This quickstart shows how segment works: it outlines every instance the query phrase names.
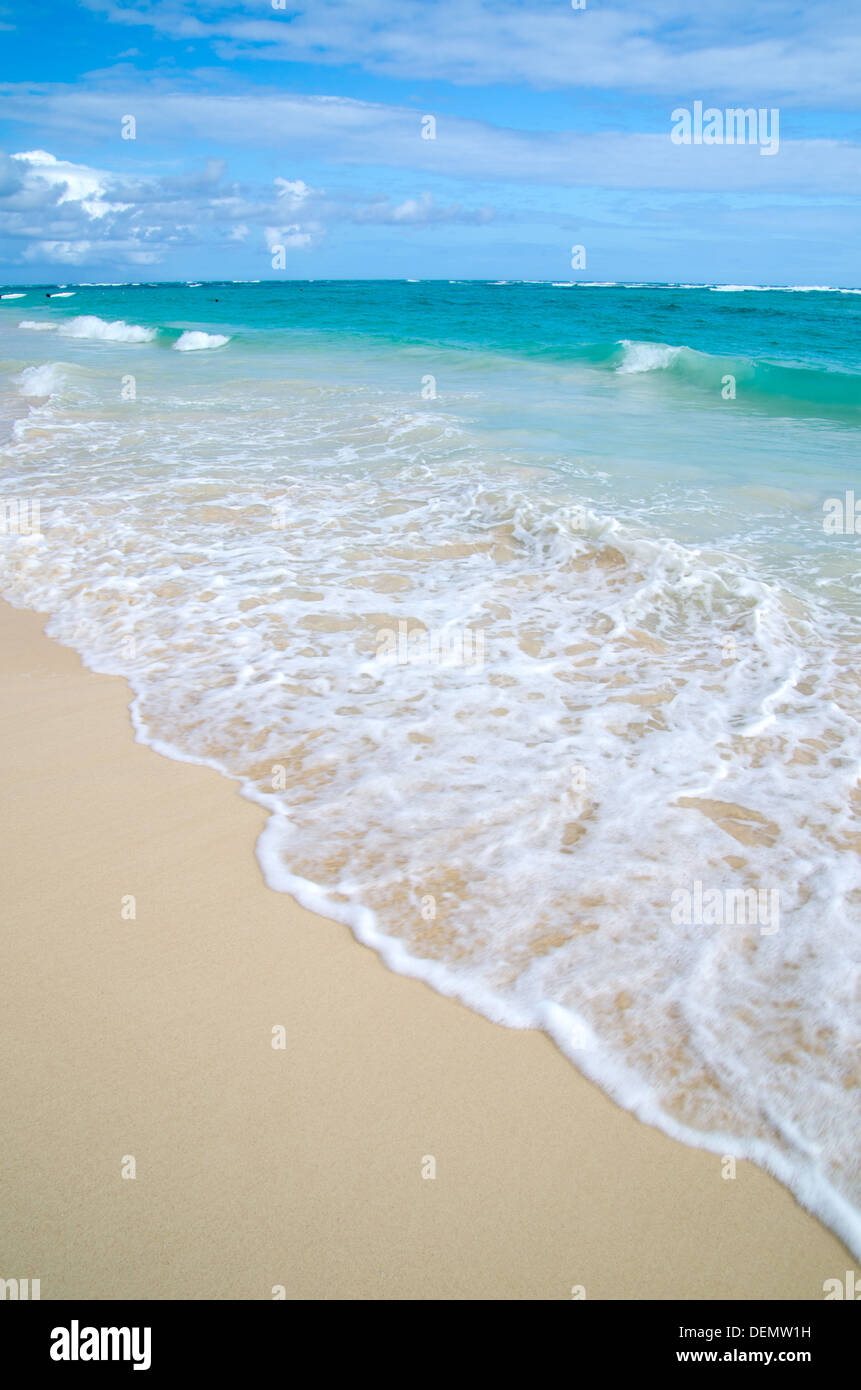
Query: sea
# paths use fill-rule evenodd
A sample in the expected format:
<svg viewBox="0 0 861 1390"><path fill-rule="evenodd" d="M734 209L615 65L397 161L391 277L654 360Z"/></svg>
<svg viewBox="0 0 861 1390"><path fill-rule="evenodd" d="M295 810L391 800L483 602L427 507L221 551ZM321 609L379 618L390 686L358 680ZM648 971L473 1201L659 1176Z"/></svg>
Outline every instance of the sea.
<svg viewBox="0 0 861 1390"><path fill-rule="evenodd" d="M48 634L131 684L136 737L164 755L217 768L270 814L256 851L267 884L348 927L390 965L506 1026L543 1029L578 1069L646 1123L718 1155L751 1158L781 1180L861 1258L861 689L861 289L818 286L531 282L266 280L258 282L6 285L0 300L0 591L11 604L50 614Z"/></svg>

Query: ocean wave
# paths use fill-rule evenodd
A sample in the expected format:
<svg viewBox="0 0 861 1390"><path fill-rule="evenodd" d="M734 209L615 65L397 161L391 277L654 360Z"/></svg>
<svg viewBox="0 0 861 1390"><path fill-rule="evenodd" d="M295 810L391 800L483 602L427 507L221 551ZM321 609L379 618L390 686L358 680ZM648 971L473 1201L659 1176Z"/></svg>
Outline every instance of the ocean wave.
<svg viewBox="0 0 861 1390"><path fill-rule="evenodd" d="M53 363L44 363L26 368L16 379L19 393L27 397L49 397L63 383L64 377L61 364Z"/></svg>
<svg viewBox="0 0 861 1390"><path fill-rule="evenodd" d="M64 337L90 340L134 343L151 342L157 335L158 330L136 325L131 325L122 320L109 322L98 317L88 315L76 317L70 320L51 321L47 320L26 320L19 322L18 328L34 331L53 331Z"/></svg>
<svg viewBox="0 0 861 1390"><path fill-rule="evenodd" d="M743 285L728 284L724 285L713 285L708 287L710 291L723 293L738 292L772 292L795 293L822 293L861 294L861 288L851 288L835 287L824 285L797 285L793 286L781 285Z"/></svg>
<svg viewBox="0 0 861 1390"><path fill-rule="evenodd" d="M616 368L617 372L624 374L664 370L672 366L683 349L677 346L622 340L624 351L623 359Z"/></svg>
<svg viewBox="0 0 861 1390"><path fill-rule="evenodd" d="M678 383L710 392L721 391L727 377L732 377L735 399L766 408L770 405L779 409L828 414L832 412L851 414L861 411L861 373L790 365L734 355L713 355L688 346L623 339L614 344L590 344L580 349L579 355L600 369L610 369L620 375L658 373Z"/></svg>
<svg viewBox="0 0 861 1390"><path fill-rule="evenodd" d="M192 351L212 349L226 345L230 340L229 335L211 334L207 332L195 330L189 330L182 333L172 347L177 351Z"/></svg>
<svg viewBox="0 0 861 1390"><path fill-rule="evenodd" d="M126 323L123 319L110 322L93 315L84 315L59 323L57 330L58 334L65 337L103 341L131 343L140 343L152 341L157 335L157 329Z"/></svg>

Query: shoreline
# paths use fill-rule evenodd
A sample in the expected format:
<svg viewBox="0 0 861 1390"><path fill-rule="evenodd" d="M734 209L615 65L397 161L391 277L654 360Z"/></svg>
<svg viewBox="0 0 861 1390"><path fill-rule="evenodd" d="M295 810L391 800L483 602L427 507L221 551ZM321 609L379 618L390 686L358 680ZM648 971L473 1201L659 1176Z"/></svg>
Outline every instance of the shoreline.
<svg viewBox="0 0 861 1390"><path fill-rule="evenodd" d="M0 1277L40 1278L42 1298L271 1298L275 1287L298 1299L570 1298L576 1285L590 1298L823 1298L823 1283L854 1267L846 1247L765 1171L739 1159L734 1180L723 1179L721 1156L685 1146L634 1119L579 1073L542 1033L504 1029L415 979L392 973L343 926L315 915L265 886L253 847L268 817L217 771L168 759L134 740L126 681L86 671L75 653L43 636L46 615L0 605L6 869L4 1048L10 1067L0 1159L4 1190ZM274 1028L283 1028L284 1048L272 1048ZM135 1179L122 1178L133 1156Z"/></svg>

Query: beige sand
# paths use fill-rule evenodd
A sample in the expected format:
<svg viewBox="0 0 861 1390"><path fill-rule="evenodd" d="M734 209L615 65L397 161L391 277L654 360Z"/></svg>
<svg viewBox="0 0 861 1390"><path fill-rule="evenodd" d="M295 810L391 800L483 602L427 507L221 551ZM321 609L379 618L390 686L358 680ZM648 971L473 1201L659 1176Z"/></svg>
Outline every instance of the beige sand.
<svg viewBox="0 0 861 1390"><path fill-rule="evenodd" d="M543 1035L499 1028L416 982L391 974L342 927L315 917L264 886L253 851L263 814L215 772L166 760L132 740L126 683L84 671L74 653L47 641L39 617L2 606L3 856L2 1040L5 1090L0 1155L0 1277L40 1278L42 1297L269 1298L279 1284L290 1298L568 1298L582 1284L588 1298L822 1298L823 1281L853 1266L843 1246L769 1176L741 1162L735 1180L722 1179L720 1157L685 1148L629 1117L580 1076ZM135 895L136 919L121 918L123 895ZM271 1047L273 1025L286 1029L286 1049ZM421 1177L424 1157L436 1159L436 1179ZM137 1163L134 1181L120 1176L128 1155Z"/></svg>

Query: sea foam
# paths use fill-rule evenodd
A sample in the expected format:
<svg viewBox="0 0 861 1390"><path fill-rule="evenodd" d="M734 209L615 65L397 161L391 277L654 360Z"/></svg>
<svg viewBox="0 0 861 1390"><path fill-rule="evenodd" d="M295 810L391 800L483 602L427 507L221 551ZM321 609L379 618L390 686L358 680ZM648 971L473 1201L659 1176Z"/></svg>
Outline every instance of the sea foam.
<svg viewBox="0 0 861 1390"><path fill-rule="evenodd" d="M620 374L648 372L667 369L675 363L682 349L678 346L643 342L633 342L629 340L621 340L624 351L622 360L616 369Z"/></svg>
<svg viewBox="0 0 861 1390"><path fill-rule="evenodd" d="M130 324L122 320L109 322L94 315L83 315L60 323L57 329L60 336L109 342L134 343L142 343L151 341L157 337L157 329Z"/></svg>
<svg viewBox="0 0 861 1390"><path fill-rule="evenodd" d="M21 394L27 397L49 397L63 383L64 377L61 365L56 363L46 363L27 368L17 378L18 389Z"/></svg>
<svg viewBox="0 0 861 1390"><path fill-rule="evenodd" d="M173 346L176 351L194 351L212 349L226 345L230 340L229 335L212 334L197 330L189 330L182 333Z"/></svg>

